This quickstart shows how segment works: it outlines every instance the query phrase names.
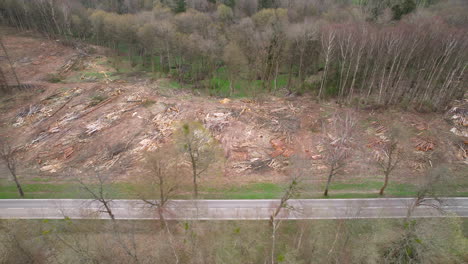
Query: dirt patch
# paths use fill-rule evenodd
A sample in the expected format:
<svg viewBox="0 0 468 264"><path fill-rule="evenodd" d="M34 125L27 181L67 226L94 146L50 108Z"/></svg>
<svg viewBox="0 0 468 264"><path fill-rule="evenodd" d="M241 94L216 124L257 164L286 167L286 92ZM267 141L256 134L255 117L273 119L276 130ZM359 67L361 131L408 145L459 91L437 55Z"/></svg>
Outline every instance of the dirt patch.
<svg viewBox="0 0 468 264"><path fill-rule="evenodd" d="M310 96L285 98L269 97L261 103L254 100L238 99L223 100L219 98L201 97L187 90L166 87L170 80L162 79L154 81L140 77L141 81L126 81L114 74L115 70L108 64L105 55L100 53L82 58L81 67L68 67L72 58L76 57L79 51L71 47L62 45L59 41L9 34L4 39L21 80L28 83L41 83L43 90L29 92L29 96L21 97L21 92L12 97L2 97L0 119L4 133L9 135L22 150L21 159L23 165L40 174L53 175L66 180L68 167L83 170L91 168L116 175L121 179L132 180L140 174L138 163L145 150L153 150L172 140L171 136L178 125L185 120L200 120L219 142L223 149L222 171L212 171L202 181L212 181L222 185L226 183L283 182L294 169L294 159L301 159L310 165L304 174L309 182L324 182L327 169L322 159L321 138L326 136L322 130L323 124L330 121L334 112L346 110L332 103L316 104ZM372 158L372 150L388 138L395 127L400 129L399 140L406 157L394 178L400 181L411 181L420 176L423 169L430 165L431 153L437 151L445 153L450 162L464 161L458 155L459 148L455 145L449 125L440 114L418 114L393 110L382 112L346 109L353 112L359 123L353 139L354 148L349 165L337 179L345 181L347 177L368 179L380 174ZM48 74L60 72L64 67L68 69L59 83L51 83L43 81Z"/></svg>

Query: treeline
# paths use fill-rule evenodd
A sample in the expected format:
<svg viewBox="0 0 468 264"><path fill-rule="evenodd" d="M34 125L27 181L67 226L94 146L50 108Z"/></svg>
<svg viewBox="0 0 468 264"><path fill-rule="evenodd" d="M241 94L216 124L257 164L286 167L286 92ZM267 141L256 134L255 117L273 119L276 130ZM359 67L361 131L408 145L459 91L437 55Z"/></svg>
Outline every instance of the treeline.
<svg viewBox="0 0 468 264"><path fill-rule="evenodd" d="M0 220L0 262L12 264L73 263L116 263L129 264L162 263L191 263L195 264L234 263L266 263L270 264L283 263L380 263L390 264L411 263L466 263L467 240L463 233L463 222L458 218L430 218L407 221L395 219L353 219L284 221L278 230L277 251L273 258L269 255L271 247L271 228L267 221L170 221L166 227L157 221L124 221L72 220L68 218L61 220Z"/></svg>
<svg viewBox="0 0 468 264"><path fill-rule="evenodd" d="M192 84L196 88L218 89L222 79L229 88L229 94L235 94L239 87L268 91L283 89L289 93L307 91L313 92L320 98L335 97L342 103L390 105L399 104L409 107L428 110L442 110L452 99L462 97L466 83L466 68L468 42L466 22L462 13L468 9L462 1L441 1L435 6L433 1L398 0L378 1L283 1L267 0L251 1L179 0L151 1L147 0L135 1L108 0L104 1L69 0L19 1L5 0L0 3L1 22L23 29L34 29L52 36L59 35L83 40L116 49L135 64L139 64L148 70L168 73L179 81Z"/></svg>

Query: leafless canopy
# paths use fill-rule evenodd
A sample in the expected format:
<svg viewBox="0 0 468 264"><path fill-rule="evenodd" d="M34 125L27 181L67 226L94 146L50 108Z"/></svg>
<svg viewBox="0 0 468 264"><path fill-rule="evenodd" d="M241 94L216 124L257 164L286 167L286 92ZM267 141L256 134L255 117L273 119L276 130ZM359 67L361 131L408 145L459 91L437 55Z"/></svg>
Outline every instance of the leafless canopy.
<svg viewBox="0 0 468 264"><path fill-rule="evenodd" d="M324 131L326 131L326 136L324 137L322 142L324 147L324 161L327 165L329 169L326 187L323 195L328 196L328 189L333 176L335 176L346 164L346 162L349 157L353 147L351 146L354 127L356 123L355 117L348 112L343 113L335 113L333 117L329 120L329 124L325 126Z"/></svg>
<svg viewBox="0 0 468 264"><path fill-rule="evenodd" d="M21 197L24 197L24 193L18 178L17 175L17 160L16 155L17 150L12 147L9 142L3 139L0 139L0 159L3 160L7 167L15 183L19 193Z"/></svg>
<svg viewBox="0 0 468 264"><path fill-rule="evenodd" d="M112 177L108 176L102 174L97 171L93 173L94 177L94 181L86 181L79 177L77 180L81 187L87 194L91 195L94 201L99 203L100 207L99 211L108 215L113 220L115 220L115 216L112 210L112 200L109 196L108 190L112 181Z"/></svg>
<svg viewBox="0 0 468 264"><path fill-rule="evenodd" d="M209 167L215 160L216 156L216 143L208 130L204 128L202 124L198 122L187 122L180 127L176 134L176 139L181 150L186 155L192 169L192 173L194 192L194 198L198 199L198 179Z"/></svg>
<svg viewBox="0 0 468 264"><path fill-rule="evenodd" d="M145 171L139 179L138 182L139 183L138 194L144 202L150 205L162 210L169 201L174 198L174 197L180 189L183 180L186 173L185 166L181 166L180 163L183 162L182 156L171 146L165 146L153 152L149 152L145 154L145 158L143 164Z"/></svg>
<svg viewBox="0 0 468 264"><path fill-rule="evenodd" d="M398 147L398 142L395 137L392 136L389 141L385 142L378 151L376 159L377 159L377 164L380 168L383 173L385 178L384 180L384 184L380 190L379 194L382 195L384 194L384 191L388 184L389 178L390 175L400 162L401 158L401 152Z"/></svg>

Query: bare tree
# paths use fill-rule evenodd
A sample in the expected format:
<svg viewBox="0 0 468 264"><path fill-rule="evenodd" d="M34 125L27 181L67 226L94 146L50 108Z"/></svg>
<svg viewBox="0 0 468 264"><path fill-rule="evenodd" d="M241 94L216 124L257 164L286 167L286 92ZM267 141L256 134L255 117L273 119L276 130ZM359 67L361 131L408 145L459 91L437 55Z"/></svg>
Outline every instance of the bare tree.
<svg viewBox="0 0 468 264"><path fill-rule="evenodd" d="M7 91L7 80L5 74L4 74L2 69L0 66L0 90L3 91Z"/></svg>
<svg viewBox="0 0 468 264"><path fill-rule="evenodd" d="M108 186L111 182L111 179L107 176L105 176L96 171L94 174L96 181L87 182L81 178L77 180L81 187L84 191L92 196L94 202L99 202L100 206L99 212L107 213L111 219L115 221L115 216L113 212L111 206L113 200L109 198L108 189L107 191Z"/></svg>
<svg viewBox="0 0 468 264"><path fill-rule="evenodd" d="M180 161L178 153L172 147L158 149L157 151L147 153L145 157L144 166L147 171L143 176L139 190L139 195L144 202L152 207L156 208L161 222L166 231L169 238L171 248L175 259L175 263L179 263L179 257L175 248L173 235L165 218L164 214L166 206L180 188L181 179L185 174L182 170L181 166L178 166Z"/></svg>
<svg viewBox="0 0 468 264"><path fill-rule="evenodd" d="M183 175L183 168L179 164L180 159L175 151L171 148L163 148L155 151L146 153L144 163L143 165L146 171L140 180L140 187L138 190L138 194L144 202L157 208L160 219L164 220L164 213L163 215L164 208L167 204L177 193L180 188L181 179Z"/></svg>
<svg viewBox="0 0 468 264"><path fill-rule="evenodd" d="M233 86L236 79L244 75L245 75L245 70L248 63L247 59L238 45L234 42L230 42L224 49L223 58L228 67L229 79L230 92L230 96L232 96L234 91L234 87Z"/></svg>
<svg viewBox="0 0 468 264"><path fill-rule="evenodd" d="M17 172L17 161L16 156L17 150L11 147L11 145L5 140L0 140L0 157L5 163L16 185L17 189L19 193L22 198L24 197L24 193L20 183L18 179Z"/></svg>
<svg viewBox="0 0 468 264"><path fill-rule="evenodd" d="M448 171L445 167L441 165L437 165L437 167L429 168L426 173L423 183L419 186L414 202L409 206L407 216L407 220L408 222L417 207L424 206L433 208L439 211L443 212L443 202L440 197L445 194L450 193L448 185L444 183L450 173Z"/></svg>
<svg viewBox="0 0 468 264"><path fill-rule="evenodd" d="M182 126L177 133L176 137L183 153L187 155L192 171L193 189L193 195L196 200L198 197L198 179L209 167L214 160L216 155L216 150L215 141L210 134L208 130L206 130L200 122L189 122L182 125Z"/></svg>
<svg viewBox="0 0 468 264"><path fill-rule="evenodd" d="M139 264L141 262L138 255L138 249L137 251L138 246L136 242L135 235L135 231L133 230L129 231L126 236L123 233L120 229L116 221L115 223L112 223L112 234L117 244L119 245L126 255L132 259L133 263ZM126 262L129 263L129 261Z"/></svg>
<svg viewBox="0 0 468 264"><path fill-rule="evenodd" d="M422 241L420 237L423 234L418 229L419 222L412 218L413 215L416 209L422 206L435 209L436 210L443 213L443 202L439 197L445 193L446 184L443 183L448 174L447 170L442 166L437 166L439 167L429 169L426 173L424 181L420 186L413 202L408 206L407 215L403 223L403 233L400 238L389 246L384 254L384 263L422 263L425 256L425 248L422 248ZM424 242L431 243L430 241L426 241Z"/></svg>
<svg viewBox="0 0 468 264"><path fill-rule="evenodd" d="M81 178L78 178L78 182L83 190L92 196L94 202L98 202L100 207L98 212L108 214L112 221L111 225L113 238L114 238L116 242L121 248L126 255L132 259L133 263L140 263L137 251L137 247L133 233L127 240L122 234L121 228L117 221L115 221L115 215L112 208L112 204L113 200L109 196L108 189L110 184L112 184L114 179L110 176L106 176L96 171L92 174L95 176L95 181L91 181L87 182Z"/></svg>
<svg viewBox="0 0 468 264"><path fill-rule="evenodd" d="M390 175L397 166L400 161L401 156L401 152L398 148L398 141L392 135L391 139L382 146L377 155L377 163L383 173L385 178L384 180L384 184L381 188L379 194L383 195L388 183Z"/></svg>
<svg viewBox="0 0 468 264"><path fill-rule="evenodd" d="M299 196L301 192L301 181L304 174L304 170L306 167L303 160L296 157L294 160L295 162L293 167L294 167L291 178L277 206L273 212L270 217L271 235L271 252L270 250L271 263L274 264L275 262L275 256L277 236L277 231L283 219L279 216L285 209L291 212L296 209L292 206L288 204L288 201L294 198Z"/></svg>
<svg viewBox="0 0 468 264"><path fill-rule="evenodd" d="M329 29L329 30L323 32L321 40L323 52L325 57L325 61L324 72L322 76L319 93L318 95L319 99L321 99L323 94L326 87L326 82L327 74L329 70L329 66L335 43L334 42L336 35L335 31L333 29Z"/></svg>
<svg viewBox="0 0 468 264"><path fill-rule="evenodd" d="M46 241L37 240L38 231L42 229L42 223L40 222L15 220L2 220L0 223L0 263L18 263L31 264L54 263L57 257L56 252L48 243L43 243Z"/></svg>
<svg viewBox="0 0 468 264"><path fill-rule="evenodd" d="M1 47L6 58L8 62L11 69L13 75L17 83L19 89L21 87L19 87L21 84L14 68L13 63L11 60L6 48L4 44L3 43L1 36L0 39L0 47Z"/></svg>
<svg viewBox="0 0 468 264"><path fill-rule="evenodd" d="M329 127L324 129L327 133L327 137L324 136L323 143L325 150L324 161L328 166L328 173L326 187L324 192L324 196L328 196L329 186L333 177L346 165L346 160L348 159L351 149L349 145L352 138L352 135L355 124L355 119L349 112L342 114L335 114Z"/></svg>
<svg viewBox="0 0 468 264"><path fill-rule="evenodd" d="M275 255L277 235L277 231L281 224L282 220L279 216L284 209L293 210L294 208L288 205L288 201L298 195L300 190L299 185L299 179L294 176L286 188L286 189L283 195L280 200L278 205L273 213L270 217L270 224L272 229L272 233L271 237L272 241L271 250L271 263L274 264L275 262Z"/></svg>

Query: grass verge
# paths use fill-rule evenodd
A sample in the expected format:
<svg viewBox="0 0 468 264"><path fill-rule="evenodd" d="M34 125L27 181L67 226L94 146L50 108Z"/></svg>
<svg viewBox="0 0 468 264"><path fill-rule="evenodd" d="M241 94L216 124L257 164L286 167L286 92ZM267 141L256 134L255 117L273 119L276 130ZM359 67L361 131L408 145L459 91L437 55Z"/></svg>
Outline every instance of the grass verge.
<svg viewBox="0 0 468 264"><path fill-rule="evenodd" d="M203 199L275 199L280 198L285 187L285 184L265 183L253 183L243 185L218 187L210 186L204 186L200 187L200 197ZM37 182L22 184L25 194L25 198L34 199L58 199L61 198L80 199L92 198L75 183L45 183ZM381 197L378 193L381 183L376 181L368 181L359 183L331 183L329 198L377 198ZM115 183L106 186L105 190L110 198L117 199L137 199L136 186L129 183ZM414 197L417 191L417 187L410 184L396 183L390 183L385 193L385 197ZM5 182L0 185L0 199L13 199L20 198L15 185L11 182ZM315 185L307 184L303 186L304 190L299 198L323 198L321 185ZM191 186L184 186L185 194L181 195L175 198L184 199L190 198ZM463 190L453 192L450 196L455 196L464 197L468 196L468 192Z"/></svg>

